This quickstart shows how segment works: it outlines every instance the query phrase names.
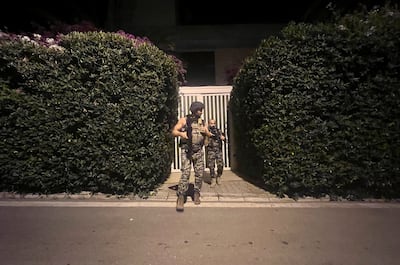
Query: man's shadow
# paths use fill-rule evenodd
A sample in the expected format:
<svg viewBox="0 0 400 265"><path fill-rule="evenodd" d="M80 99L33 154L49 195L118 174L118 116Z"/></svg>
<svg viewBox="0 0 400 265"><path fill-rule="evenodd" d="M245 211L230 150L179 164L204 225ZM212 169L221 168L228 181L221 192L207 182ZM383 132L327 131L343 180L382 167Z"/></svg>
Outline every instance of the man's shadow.
<svg viewBox="0 0 400 265"><path fill-rule="evenodd" d="M188 189L187 193L186 193L184 202L186 203L188 197L190 197L193 202L194 200L194 184L192 183L190 183ZM176 191L178 190L178 184L168 187L170 189Z"/></svg>

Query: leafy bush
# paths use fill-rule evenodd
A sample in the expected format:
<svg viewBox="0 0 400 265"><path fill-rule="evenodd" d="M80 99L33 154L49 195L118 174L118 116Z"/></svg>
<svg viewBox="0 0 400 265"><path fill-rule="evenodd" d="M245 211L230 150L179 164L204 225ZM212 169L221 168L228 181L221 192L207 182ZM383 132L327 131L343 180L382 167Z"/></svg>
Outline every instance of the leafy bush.
<svg viewBox="0 0 400 265"><path fill-rule="evenodd" d="M235 128L236 141L241 148L237 153L239 161L257 161L253 163L239 164L239 170L253 176L262 176L264 181L276 194L294 197L306 195L319 196L329 195L333 197L340 196L352 199L370 196L391 198L400 195L400 52L400 13L396 8L387 7L346 15L331 23L317 24L289 24L282 32L282 38L274 37L264 40L253 56L249 58L236 77L231 97L231 106L234 117L234 124L242 126Z"/></svg>
<svg viewBox="0 0 400 265"><path fill-rule="evenodd" d="M172 160L173 142L170 131L176 119L177 101L177 66L171 58L149 42L128 38L120 34L99 32L90 32L84 33L72 32L62 37L60 43L45 46L27 38L2 38L0 45L0 67L1 93L0 97L1 127L0 160L1 190L42 193L91 191L120 194L131 193L145 195L168 176Z"/></svg>

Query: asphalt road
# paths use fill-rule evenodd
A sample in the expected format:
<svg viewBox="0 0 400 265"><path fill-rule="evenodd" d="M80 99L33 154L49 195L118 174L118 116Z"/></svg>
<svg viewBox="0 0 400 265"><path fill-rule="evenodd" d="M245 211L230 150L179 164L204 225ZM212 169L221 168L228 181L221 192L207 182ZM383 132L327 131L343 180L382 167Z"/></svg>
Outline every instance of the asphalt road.
<svg viewBox="0 0 400 265"><path fill-rule="evenodd" d="M190 207L185 209L185 213L177 213L173 207L27 207L0 206L0 264L9 265L88 265L96 264L142 265L181 265L185 264L254 265L260 264L268 265L398 265L400 258L400 207L359 207L355 204L354 207L330 207L294 208L290 207L262 208Z"/></svg>

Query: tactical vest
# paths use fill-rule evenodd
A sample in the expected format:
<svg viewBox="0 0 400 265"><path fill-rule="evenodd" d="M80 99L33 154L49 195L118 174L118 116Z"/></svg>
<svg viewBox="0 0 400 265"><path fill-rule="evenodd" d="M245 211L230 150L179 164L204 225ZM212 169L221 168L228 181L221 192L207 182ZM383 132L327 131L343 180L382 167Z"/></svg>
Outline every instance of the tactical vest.
<svg viewBox="0 0 400 265"><path fill-rule="evenodd" d="M200 132L200 128L203 124L202 118L197 120L193 121L191 125L192 127L192 144L195 145L203 145L204 143L204 135ZM201 123L198 122L200 121Z"/></svg>
<svg viewBox="0 0 400 265"><path fill-rule="evenodd" d="M192 146L196 146L196 149L204 145L204 141L205 137L200 131L201 126L204 126L204 122L201 118L195 119L193 116L189 115L185 117L187 121L185 126L182 129L182 131L186 131L190 140L191 141L181 138L180 145L180 146L184 148L188 148L189 146L187 145L191 144Z"/></svg>

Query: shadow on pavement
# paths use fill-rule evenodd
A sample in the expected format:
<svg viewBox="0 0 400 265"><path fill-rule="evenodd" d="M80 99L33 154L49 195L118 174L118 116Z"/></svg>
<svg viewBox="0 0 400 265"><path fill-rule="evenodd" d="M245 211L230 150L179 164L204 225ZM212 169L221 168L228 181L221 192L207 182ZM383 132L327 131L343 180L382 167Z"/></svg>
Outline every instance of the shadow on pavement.
<svg viewBox="0 0 400 265"><path fill-rule="evenodd" d="M185 197L185 204L186 202L188 197L190 197L193 202L194 200L194 184L192 183L190 183L189 186L187 193ZM178 190L178 184L174 185L167 187L171 190L176 191Z"/></svg>

